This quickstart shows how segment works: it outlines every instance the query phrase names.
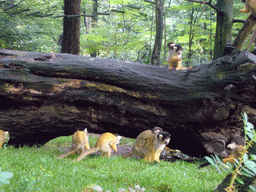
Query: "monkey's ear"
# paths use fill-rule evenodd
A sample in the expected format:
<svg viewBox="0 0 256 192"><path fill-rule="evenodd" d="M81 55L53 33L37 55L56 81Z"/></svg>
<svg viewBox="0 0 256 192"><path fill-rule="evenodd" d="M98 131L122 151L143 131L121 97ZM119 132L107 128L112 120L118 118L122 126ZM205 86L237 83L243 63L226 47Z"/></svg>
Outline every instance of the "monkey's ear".
<svg viewBox="0 0 256 192"><path fill-rule="evenodd" d="M171 50L175 47L175 43L173 42L169 42L167 45L167 47Z"/></svg>
<svg viewBox="0 0 256 192"><path fill-rule="evenodd" d="M9 133L8 131L5 131L5 132L6 137Z"/></svg>
<svg viewBox="0 0 256 192"><path fill-rule="evenodd" d="M85 128L84 131L86 134L88 133L87 128Z"/></svg>
<svg viewBox="0 0 256 192"><path fill-rule="evenodd" d="M158 127L154 127L152 130L153 133L157 135L164 130L161 129L163 128Z"/></svg>
<svg viewBox="0 0 256 192"><path fill-rule="evenodd" d="M163 140L161 139L163 139L163 135L161 134L158 135L159 139Z"/></svg>

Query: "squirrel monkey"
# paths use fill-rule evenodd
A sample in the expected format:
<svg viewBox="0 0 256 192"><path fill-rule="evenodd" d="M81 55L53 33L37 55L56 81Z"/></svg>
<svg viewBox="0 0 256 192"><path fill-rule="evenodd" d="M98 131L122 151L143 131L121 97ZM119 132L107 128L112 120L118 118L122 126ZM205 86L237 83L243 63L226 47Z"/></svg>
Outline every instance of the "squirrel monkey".
<svg viewBox="0 0 256 192"><path fill-rule="evenodd" d="M8 131L4 131L0 129L0 149L5 142L6 141L10 140L8 138L9 131L8 133Z"/></svg>
<svg viewBox="0 0 256 192"><path fill-rule="evenodd" d="M230 163L234 163L235 161L235 159L237 159L241 156L245 149L243 145L238 145L234 142L230 144L226 147L229 149L230 149L230 153L231 153L227 158L223 158L222 162L223 161L225 163L229 162Z"/></svg>
<svg viewBox="0 0 256 192"><path fill-rule="evenodd" d="M117 146L115 145L119 144L120 140L121 140L122 136L116 136L113 134L109 132L105 132L107 133L103 133L97 140L95 147L92 148L84 152L75 160L72 162L79 161L85 157L86 156L92 153L99 151L103 154L101 155L104 156L110 157L111 155L111 147L116 153L117 151Z"/></svg>
<svg viewBox="0 0 256 192"><path fill-rule="evenodd" d="M168 61L169 65L169 69L172 69L173 68L177 70L183 69L187 69L186 68L182 66L182 58L181 56L183 48L182 47L180 44L176 44L173 42L169 42L167 45L167 46L169 50Z"/></svg>
<svg viewBox="0 0 256 192"><path fill-rule="evenodd" d="M244 9L240 9L240 12L243 13L251 13L252 16L256 17L256 0L242 0L245 4ZM247 48L246 51L248 51L251 46L253 42L256 43L256 28L255 28L251 38L250 40Z"/></svg>
<svg viewBox="0 0 256 192"><path fill-rule="evenodd" d="M146 155L148 148L152 145L153 141L159 133L163 131L162 128L158 127L156 127L151 130L146 130L142 132L137 136L136 140L132 149L132 152L122 156L125 157L130 157L134 155L136 155L142 158Z"/></svg>
<svg viewBox="0 0 256 192"><path fill-rule="evenodd" d="M240 9L240 12L243 13L247 13L251 12L251 13L255 18L256 16L256 0L243 0L241 1L245 3L244 9Z"/></svg>
<svg viewBox="0 0 256 192"><path fill-rule="evenodd" d="M80 153L81 155L84 151L84 148L89 149L90 149L90 148L88 140L87 129L84 129L84 131L79 131L81 130L76 131L73 135L72 142L72 146L70 150L63 154L57 157L59 159L61 159L67 156L76 152Z"/></svg>
<svg viewBox="0 0 256 192"><path fill-rule="evenodd" d="M171 136L168 132L163 131L161 127L155 127L155 128L151 130L147 130L140 133L136 139L134 146L131 153L127 154L122 157L130 157L134 155L136 155L142 158L146 161L152 162L155 161L159 162L160 153L162 152L165 146L169 143Z"/></svg>

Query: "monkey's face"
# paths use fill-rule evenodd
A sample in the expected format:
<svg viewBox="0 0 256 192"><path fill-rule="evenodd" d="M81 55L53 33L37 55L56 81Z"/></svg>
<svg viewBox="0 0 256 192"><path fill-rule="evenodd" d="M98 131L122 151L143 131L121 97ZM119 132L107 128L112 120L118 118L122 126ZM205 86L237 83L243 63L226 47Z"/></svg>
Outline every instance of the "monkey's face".
<svg viewBox="0 0 256 192"><path fill-rule="evenodd" d="M171 136L168 132L164 131L163 131L158 134L158 138L166 145L170 142L171 138Z"/></svg>
<svg viewBox="0 0 256 192"><path fill-rule="evenodd" d="M227 144L227 148L231 150L236 148L238 145L234 142L230 143L228 146Z"/></svg>
<svg viewBox="0 0 256 192"><path fill-rule="evenodd" d="M171 42L167 44L168 47L170 52L168 53L171 54L173 56L175 56L179 58L181 57L182 51L183 49L181 45L180 44L176 44L172 42Z"/></svg>
<svg viewBox="0 0 256 192"><path fill-rule="evenodd" d="M177 55L181 55L182 53L183 48L182 47L180 44L175 44L174 50L175 49Z"/></svg>

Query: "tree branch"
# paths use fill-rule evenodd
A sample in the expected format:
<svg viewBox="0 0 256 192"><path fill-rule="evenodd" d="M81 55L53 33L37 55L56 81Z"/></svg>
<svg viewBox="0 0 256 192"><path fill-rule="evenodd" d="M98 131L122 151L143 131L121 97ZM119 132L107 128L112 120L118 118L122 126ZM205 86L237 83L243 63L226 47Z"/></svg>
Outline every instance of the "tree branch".
<svg viewBox="0 0 256 192"><path fill-rule="evenodd" d="M218 12L222 12L220 13L224 12L217 7L211 4L211 0L208 1L210 2L200 1L191 0L187 0L185 1L191 2L200 3L201 4L205 4L209 6Z"/></svg>

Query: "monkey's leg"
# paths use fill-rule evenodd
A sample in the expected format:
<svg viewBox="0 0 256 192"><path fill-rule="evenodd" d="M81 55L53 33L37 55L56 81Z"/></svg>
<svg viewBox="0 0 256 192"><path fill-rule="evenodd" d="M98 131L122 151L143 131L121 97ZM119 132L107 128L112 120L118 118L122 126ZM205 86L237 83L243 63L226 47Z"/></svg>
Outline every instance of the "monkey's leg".
<svg viewBox="0 0 256 192"><path fill-rule="evenodd" d="M222 161L225 163L229 162L230 163L234 163L235 162L234 157L230 155L229 157L223 159Z"/></svg>
<svg viewBox="0 0 256 192"><path fill-rule="evenodd" d="M114 144L111 143L109 145L114 151L117 152L117 147L115 143ZM111 149L110 150L111 150ZM111 151L110 151L111 152Z"/></svg>
<svg viewBox="0 0 256 192"><path fill-rule="evenodd" d="M155 161L159 162L160 161L156 159L156 153L154 152L150 152L146 154L146 155L143 159L146 161L151 162Z"/></svg>

